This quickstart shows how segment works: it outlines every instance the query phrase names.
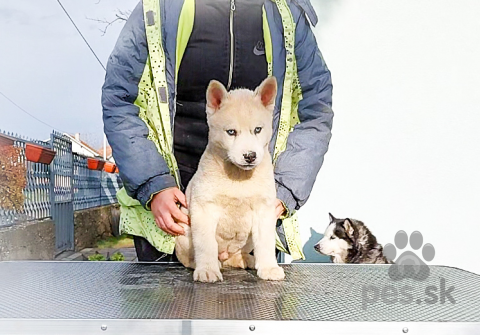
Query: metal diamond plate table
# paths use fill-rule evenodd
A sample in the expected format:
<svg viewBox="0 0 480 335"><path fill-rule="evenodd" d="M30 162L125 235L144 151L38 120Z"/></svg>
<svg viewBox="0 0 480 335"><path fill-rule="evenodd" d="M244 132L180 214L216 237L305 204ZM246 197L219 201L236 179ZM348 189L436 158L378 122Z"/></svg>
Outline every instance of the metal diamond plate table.
<svg viewBox="0 0 480 335"><path fill-rule="evenodd" d="M295 334L299 332L336 334L480 334L480 276L459 269L437 266L430 267L430 275L426 280L416 281L412 279L392 280L388 274L389 265L359 265L299 264L283 265L287 280L280 282L261 281L253 270L225 269L223 282L213 284L193 283L192 271L175 264L100 262L0 262L0 334L253 334Z"/></svg>

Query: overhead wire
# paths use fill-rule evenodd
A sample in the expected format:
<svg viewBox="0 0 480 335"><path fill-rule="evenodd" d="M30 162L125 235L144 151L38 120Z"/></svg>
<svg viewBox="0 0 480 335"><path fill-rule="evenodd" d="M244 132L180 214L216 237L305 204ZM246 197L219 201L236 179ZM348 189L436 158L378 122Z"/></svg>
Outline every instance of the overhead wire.
<svg viewBox="0 0 480 335"><path fill-rule="evenodd" d="M97 55L84 36L78 27L75 23L70 15L66 9L63 5L60 0L56 0L75 28L78 33L81 37L89 49L103 69L106 71L106 68ZM1 95L11 103L23 112L36 120L41 123L53 129L58 130L64 133L66 133L66 132L45 122L29 112L20 106L6 95L2 92L0 90L0 95Z"/></svg>
<svg viewBox="0 0 480 335"><path fill-rule="evenodd" d="M60 5L64 12L67 16L75 28L86 44L94 56L105 71L106 71L106 68L97 55L77 26L71 17L68 12L62 4L60 0L57 0L58 4Z"/></svg>
<svg viewBox="0 0 480 335"><path fill-rule="evenodd" d="M64 131L45 122L34 115L30 113L20 106L6 95L2 92L0 90L0 95L1 95L7 100L19 109L25 113L39 122L55 130L60 130L58 131L64 132Z"/></svg>
<svg viewBox="0 0 480 335"><path fill-rule="evenodd" d="M106 73L106 68L100 60L93 49L90 45L73 20L66 9L62 4L60 0L57 0L58 4L60 5L64 12L70 20L73 25L88 47L97 60L104 70ZM106 145L107 139L106 141L106 137L105 133L103 137L104 139L104 158L105 160L106 152Z"/></svg>

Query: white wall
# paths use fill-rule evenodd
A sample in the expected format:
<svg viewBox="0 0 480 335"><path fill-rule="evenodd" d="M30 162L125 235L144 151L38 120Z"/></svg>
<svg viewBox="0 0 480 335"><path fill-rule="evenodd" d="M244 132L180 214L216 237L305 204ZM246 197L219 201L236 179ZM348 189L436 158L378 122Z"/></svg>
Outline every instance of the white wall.
<svg viewBox="0 0 480 335"><path fill-rule="evenodd" d="M75 141L73 139L72 141L72 151L75 153L85 156L90 157L94 157L94 155L91 151L86 149L81 145Z"/></svg>
<svg viewBox="0 0 480 335"><path fill-rule="evenodd" d="M300 212L303 238L306 242L310 236L310 226L322 234L328 223L328 211L339 217L353 217L365 222L383 245L392 241L397 230L404 230L408 233L418 230L423 234L425 242L433 243L437 254L431 264L452 266L478 273L480 269L476 248L480 234L480 0L394 0L312 0L321 21L314 30L321 50L332 73L334 86L334 128L330 148L310 199Z"/></svg>

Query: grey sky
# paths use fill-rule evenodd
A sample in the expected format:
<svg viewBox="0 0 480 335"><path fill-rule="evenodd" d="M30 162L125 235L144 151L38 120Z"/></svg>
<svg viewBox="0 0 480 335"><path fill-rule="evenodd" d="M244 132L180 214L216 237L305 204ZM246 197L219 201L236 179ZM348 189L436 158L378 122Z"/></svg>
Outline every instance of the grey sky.
<svg viewBox="0 0 480 335"><path fill-rule="evenodd" d="M59 5L56 0L24 0L20 1L0 1L0 45L2 45L2 54L0 66L0 91L36 117L60 130L72 133L79 132L88 139L98 142L102 137L102 127L100 97L104 76L104 72ZM101 31L102 25L86 18L113 19L117 9L133 9L139 0L102 0L97 4L98 0L63 0L61 1L100 59L105 64L113 48L123 23L112 25L104 37ZM52 129L23 113L0 95L0 129L5 130L40 139L48 137Z"/></svg>

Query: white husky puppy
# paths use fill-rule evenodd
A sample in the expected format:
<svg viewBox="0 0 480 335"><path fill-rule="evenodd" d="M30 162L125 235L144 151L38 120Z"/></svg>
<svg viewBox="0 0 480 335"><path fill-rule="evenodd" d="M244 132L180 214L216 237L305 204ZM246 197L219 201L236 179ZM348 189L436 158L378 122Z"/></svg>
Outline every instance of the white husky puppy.
<svg viewBox="0 0 480 335"><path fill-rule="evenodd" d="M214 282L223 279L220 269L222 265L243 268L255 268L259 277L266 280L280 280L284 278L284 271L277 263L275 255L275 207L276 193L271 155L267 149L272 135L272 117L277 89L276 78L268 77L255 91L239 89L228 92L219 81L211 81L207 90L207 119L209 127L209 140L205 151L201 158L197 171L191 180L186 191L191 227L184 225L185 235L176 238L176 254L180 262L185 266L195 269L193 276L195 281ZM254 250L254 256L249 254Z"/></svg>

